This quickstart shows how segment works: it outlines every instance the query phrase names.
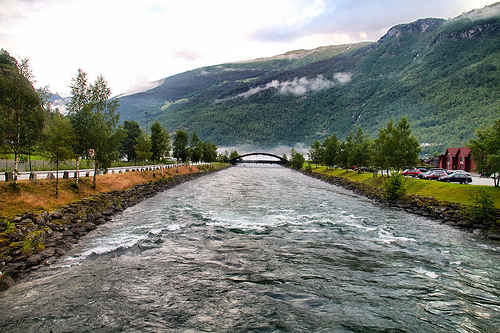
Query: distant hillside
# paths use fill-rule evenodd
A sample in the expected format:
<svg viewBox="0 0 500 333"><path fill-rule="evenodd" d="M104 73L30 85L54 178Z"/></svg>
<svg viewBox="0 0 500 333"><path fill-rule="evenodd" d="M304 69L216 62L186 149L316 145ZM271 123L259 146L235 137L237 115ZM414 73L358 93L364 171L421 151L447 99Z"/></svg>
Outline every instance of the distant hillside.
<svg viewBox="0 0 500 333"><path fill-rule="evenodd" d="M426 144L426 152L443 152L446 146L465 145L474 135L474 129L490 124L499 117L500 105L500 3L448 20L429 18L393 27L378 42L336 46L290 52L275 57L202 68L166 78L162 85L148 91L120 98L121 120L137 120L144 127L147 111L150 122L157 119L170 131L180 128L197 133L205 140L213 141L220 145L250 144L267 147L300 143L308 144L336 132L338 136L344 137L359 124L374 137L390 118L408 117L420 142Z"/></svg>

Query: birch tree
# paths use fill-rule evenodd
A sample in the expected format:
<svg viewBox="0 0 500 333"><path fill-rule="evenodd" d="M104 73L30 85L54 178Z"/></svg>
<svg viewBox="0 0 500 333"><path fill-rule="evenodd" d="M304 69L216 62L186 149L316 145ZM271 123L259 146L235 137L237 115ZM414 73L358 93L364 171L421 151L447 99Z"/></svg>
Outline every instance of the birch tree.
<svg viewBox="0 0 500 333"><path fill-rule="evenodd" d="M2 120L0 123L0 132L2 141L9 151L14 154L14 167L15 179L17 179L20 154L25 151L29 151L34 144L40 139L44 125L45 117L41 104L39 96L33 87L29 79L22 75L21 70L17 67L17 63L4 49L0 53L0 96L2 96L0 103L0 115Z"/></svg>
<svg viewBox="0 0 500 333"><path fill-rule="evenodd" d="M79 169L80 159L83 157L88 157L90 146L90 136L91 114L89 109L84 112L85 106L89 103L90 93L88 84L87 73L80 69L79 69L76 77L72 78L71 91L71 97L70 101L66 106L75 135L77 139L74 143L74 147L73 148L76 153L76 172L75 183L78 188L79 182Z"/></svg>

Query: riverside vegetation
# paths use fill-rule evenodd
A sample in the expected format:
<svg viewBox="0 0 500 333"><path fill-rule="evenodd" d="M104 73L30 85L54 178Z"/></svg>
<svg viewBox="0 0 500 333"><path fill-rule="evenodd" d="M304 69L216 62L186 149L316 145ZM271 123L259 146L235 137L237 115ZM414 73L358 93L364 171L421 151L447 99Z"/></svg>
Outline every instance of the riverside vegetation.
<svg viewBox="0 0 500 333"><path fill-rule="evenodd" d="M376 176L371 173L360 173L347 170L327 168L322 166L304 171L305 173L350 190L396 208L403 209L409 212L436 219L471 232L500 241L500 193L497 188L489 186L464 186L457 184L434 182L410 178L405 178L398 174L394 176ZM392 178L395 182L388 185Z"/></svg>

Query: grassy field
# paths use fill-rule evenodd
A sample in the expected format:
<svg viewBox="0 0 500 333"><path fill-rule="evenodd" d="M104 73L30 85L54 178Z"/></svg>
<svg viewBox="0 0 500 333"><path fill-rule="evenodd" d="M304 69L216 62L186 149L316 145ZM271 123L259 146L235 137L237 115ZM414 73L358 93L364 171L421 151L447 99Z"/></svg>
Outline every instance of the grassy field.
<svg viewBox="0 0 500 333"><path fill-rule="evenodd" d="M407 178L406 183L408 187L408 193L415 194L427 197L431 196L439 200L448 201L464 204L472 204L476 196L482 191L484 191L489 194L495 203L496 207L500 208L500 189L492 186L472 185L465 185L426 180L411 178ZM356 171L348 171L341 169L326 170L326 167L321 166L315 169L313 167L313 172L344 177L356 181L378 187L382 187L384 177L380 176L374 177L372 173L359 173Z"/></svg>
<svg viewBox="0 0 500 333"><path fill-rule="evenodd" d="M0 216L8 218L28 212L33 212L52 211L68 204L82 199L94 195L115 190L124 190L129 188L134 185L160 179L161 170L155 170L156 177L153 177L153 171L146 171L143 176L140 172L131 172L99 175L97 178L97 189L92 189L92 177L81 177L78 190L74 187L75 179L60 179L60 191L59 196L55 197L55 180L18 181L17 186L12 185L15 183L0 182ZM164 170L164 176L169 177L180 174L200 172L199 168L184 166L179 168L178 174L175 168Z"/></svg>

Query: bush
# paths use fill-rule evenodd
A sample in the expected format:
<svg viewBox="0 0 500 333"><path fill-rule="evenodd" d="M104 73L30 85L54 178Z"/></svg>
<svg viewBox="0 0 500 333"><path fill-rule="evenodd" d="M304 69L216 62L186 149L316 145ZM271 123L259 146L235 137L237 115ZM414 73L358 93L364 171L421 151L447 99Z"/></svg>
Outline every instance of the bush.
<svg viewBox="0 0 500 333"><path fill-rule="evenodd" d="M486 192L482 188L473 200L473 204L469 206L469 214L473 220L477 222L486 224L493 228L498 218L499 210L495 206L494 200L491 200L491 194Z"/></svg>
<svg viewBox="0 0 500 333"><path fill-rule="evenodd" d="M401 173L397 172L398 173L392 173L389 177L384 180L383 185L383 189L385 190L385 194L386 199L391 200L396 200L404 196L407 192L406 179Z"/></svg>
<svg viewBox="0 0 500 333"><path fill-rule="evenodd" d="M300 170L305 162L305 160L304 156L300 153L296 152L294 148L293 149L292 147L290 164L293 169Z"/></svg>

